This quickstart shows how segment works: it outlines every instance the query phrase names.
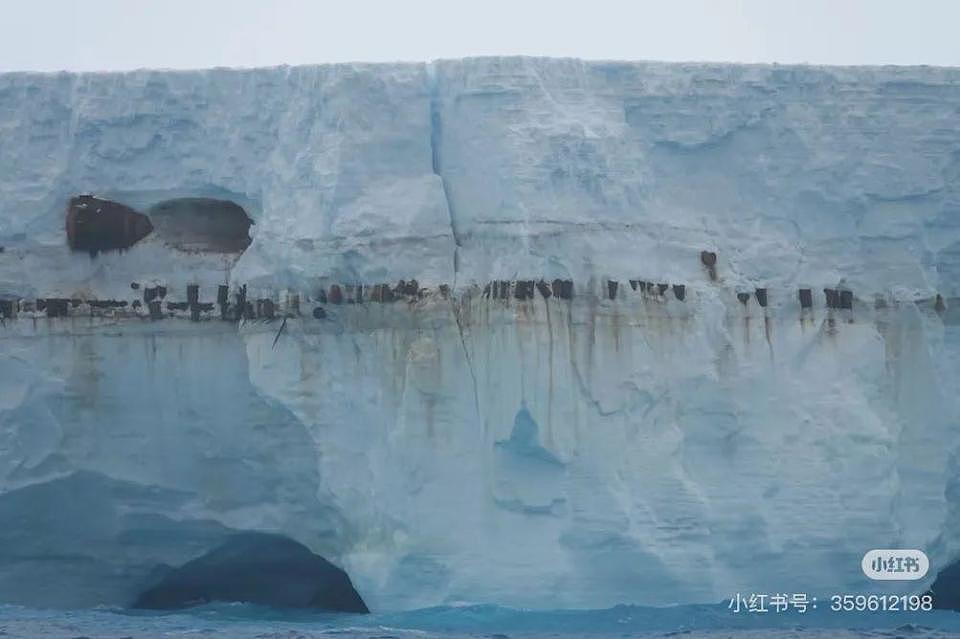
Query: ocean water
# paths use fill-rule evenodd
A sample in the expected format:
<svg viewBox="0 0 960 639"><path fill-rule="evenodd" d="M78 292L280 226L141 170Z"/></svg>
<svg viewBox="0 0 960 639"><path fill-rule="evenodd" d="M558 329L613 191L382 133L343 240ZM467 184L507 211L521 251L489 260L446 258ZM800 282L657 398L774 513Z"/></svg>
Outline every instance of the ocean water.
<svg viewBox="0 0 960 639"><path fill-rule="evenodd" d="M330 637L341 639L381 639L485 637L489 639L567 637L669 637L792 638L847 637L932 638L960 636L960 613L941 611L909 613L843 613L817 610L805 613L732 613L723 606L681 606L662 608L619 606L604 610L528 611L495 606L440 607L407 612L364 615L341 615L273 610L245 604L216 604L184 611L160 613L103 608L71 611L40 610L15 606L0 606L0 637L32 639L116 639L175 638L290 639Z"/></svg>

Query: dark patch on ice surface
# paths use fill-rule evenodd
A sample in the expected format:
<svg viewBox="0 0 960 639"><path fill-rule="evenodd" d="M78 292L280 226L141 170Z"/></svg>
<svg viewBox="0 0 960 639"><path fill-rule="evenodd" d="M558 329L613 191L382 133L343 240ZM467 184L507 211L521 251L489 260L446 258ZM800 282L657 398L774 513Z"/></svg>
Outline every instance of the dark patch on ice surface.
<svg viewBox="0 0 960 639"><path fill-rule="evenodd" d="M843 289L839 291L839 308L846 310L851 310L853 302L853 295L852 291Z"/></svg>
<svg viewBox="0 0 960 639"><path fill-rule="evenodd" d="M607 280L607 292L608 298L612 300L616 300L619 285L618 281L614 280Z"/></svg>
<svg viewBox="0 0 960 639"><path fill-rule="evenodd" d="M573 296L573 284L572 280L567 280L555 279L552 284L552 291L554 296L564 300L571 300Z"/></svg>
<svg viewBox="0 0 960 639"><path fill-rule="evenodd" d="M236 320L247 319L254 319L255 315L252 303L247 298L247 286L245 285L240 287L235 295L235 306Z"/></svg>
<svg viewBox="0 0 960 639"><path fill-rule="evenodd" d="M195 284L191 284L187 286L187 303L191 313L191 321L199 321L199 316L201 308L201 305L199 301L199 285ZM207 304L207 310L212 309L212 304Z"/></svg>
<svg viewBox="0 0 960 639"><path fill-rule="evenodd" d="M410 298L416 298L420 296L421 290L418 281L414 279L408 281L402 280L399 281L395 291L396 296L399 297L404 296Z"/></svg>
<svg viewBox="0 0 960 639"><path fill-rule="evenodd" d="M533 280L519 280L515 282L514 292L514 296L517 300L524 301L532 299L534 296L535 284Z"/></svg>
<svg viewBox="0 0 960 639"><path fill-rule="evenodd" d="M755 296L759 305L762 307L767 307L767 288L756 288L755 291Z"/></svg>
<svg viewBox="0 0 960 639"><path fill-rule="evenodd" d="M717 265L717 255L715 252L705 251L701 251L700 256L701 263L707 268L710 278L710 279L715 281L717 278L716 263Z"/></svg>
<svg viewBox="0 0 960 639"><path fill-rule="evenodd" d="M281 608L313 608L332 611L365 613L369 611L345 572L322 557L314 554L305 546L285 536L261 533L241 533L205 554L168 573L158 584L142 593L134 604L134 608L163 609L177 609L215 601L252 603Z"/></svg>
<svg viewBox="0 0 960 639"><path fill-rule="evenodd" d="M824 288L824 292L826 303L827 308L832 309L839 308L840 304L840 298L839 293L836 289L828 288Z"/></svg>
<svg viewBox="0 0 960 639"><path fill-rule="evenodd" d="M371 297L373 301L383 303L390 303L395 301L395 296L394 291L390 285L386 284L378 284L373 287Z"/></svg>
<svg viewBox="0 0 960 639"><path fill-rule="evenodd" d="M330 286L329 293L327 298L331 304L342 304L343 300L343 296L342 291L339 285L334 284Z"/></svg>
<svg viewBox="0 0 960 639"><path fill-rule="evenodd" d="M550 285L541 279L537 282L536 287L544 299L551 297L551 292Z"/></svg>
<svg viewBox="0 0 960 639"><path fill-rule="evenodd" d="M88 303L91 308L98 309L105 309L124 308L129 304L126 300L89 300Z"/></svg>
<svg viewBox="0 0 960 639"><path fill-rule="evenodd" d="M275 319L276 312L275 303L270 298L262 298L257 300L256 307L256 315L263 319L271 320Z"/></svg>
<svg viewBox="0 0 960 639"><path fill-rule="evenodd" d="M229 287L225 285L218 285L217 302L220 312L221 319L227 320L229 316Z"/></svg>
<svg viewBox="0 0 960 639"><path fill-rule="evenodd" d="M37 300L37 310L46 310L46 315L51 318L60 317L66 317L68 314L68 306L69 300L61 298L47 298L45 301Z"/></svg>

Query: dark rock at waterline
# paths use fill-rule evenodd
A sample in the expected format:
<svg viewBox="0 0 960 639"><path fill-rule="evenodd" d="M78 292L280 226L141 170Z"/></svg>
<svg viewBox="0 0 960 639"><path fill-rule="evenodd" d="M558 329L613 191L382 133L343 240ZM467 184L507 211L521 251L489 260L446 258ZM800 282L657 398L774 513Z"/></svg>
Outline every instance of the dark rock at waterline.
<svg viewBox="0 0 960 639"><path fill-rule="evenodd" d="M305 546L284 536L260 533L240 533L206 554L166 573L158 583L140 594L132 607L148 609L179 609L215 601L252 603L280 608L311 608L331 611L365 613L369 611L345 572L322 557L314 554Z"/></svg>

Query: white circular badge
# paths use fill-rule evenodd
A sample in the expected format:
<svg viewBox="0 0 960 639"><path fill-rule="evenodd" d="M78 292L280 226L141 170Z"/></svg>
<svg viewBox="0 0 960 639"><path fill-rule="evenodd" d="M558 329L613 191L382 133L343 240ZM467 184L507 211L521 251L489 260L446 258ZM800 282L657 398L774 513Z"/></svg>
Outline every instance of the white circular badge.
<svg viewBox="0 0 960 639"><path fill-rule="evenodd" d="M861 562L862 570L867 577L874 580L918 580L924 577L929 569L929 560L923 551L914 549L875 549L867 552Z"/></svg>

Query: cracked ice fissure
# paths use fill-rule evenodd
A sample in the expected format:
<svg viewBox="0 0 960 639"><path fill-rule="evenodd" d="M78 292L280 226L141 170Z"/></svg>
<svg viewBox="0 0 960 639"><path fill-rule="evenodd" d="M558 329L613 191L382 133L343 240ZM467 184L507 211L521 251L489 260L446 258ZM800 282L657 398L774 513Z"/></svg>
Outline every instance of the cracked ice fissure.
<svg viewBox="0 0 960 639"><path fill-rule="evenodd" d="M843 69L594 63L565 60L490 59L415 65L351 65L263 70L0 77L0 312L0 437L0 507L10 514L0 557L0 599L32 604L129 604L159 564L183 565L239 530L281 533L342 567L374 611L468 601L539 607L601 607L621 603L715 602L737 591L865 591L858 559L873 547L924 547L935 571L957 557L956 466L960 228L954 223L958 196L957 71L938 69ZM90 192L152 218L158 202L186 212L197 202L234 202L253 222L243 253L198 250L190 229L176 228L171 242L135 223L124 224L124 249L67 246L62 206L72 195Z"/></svg>

